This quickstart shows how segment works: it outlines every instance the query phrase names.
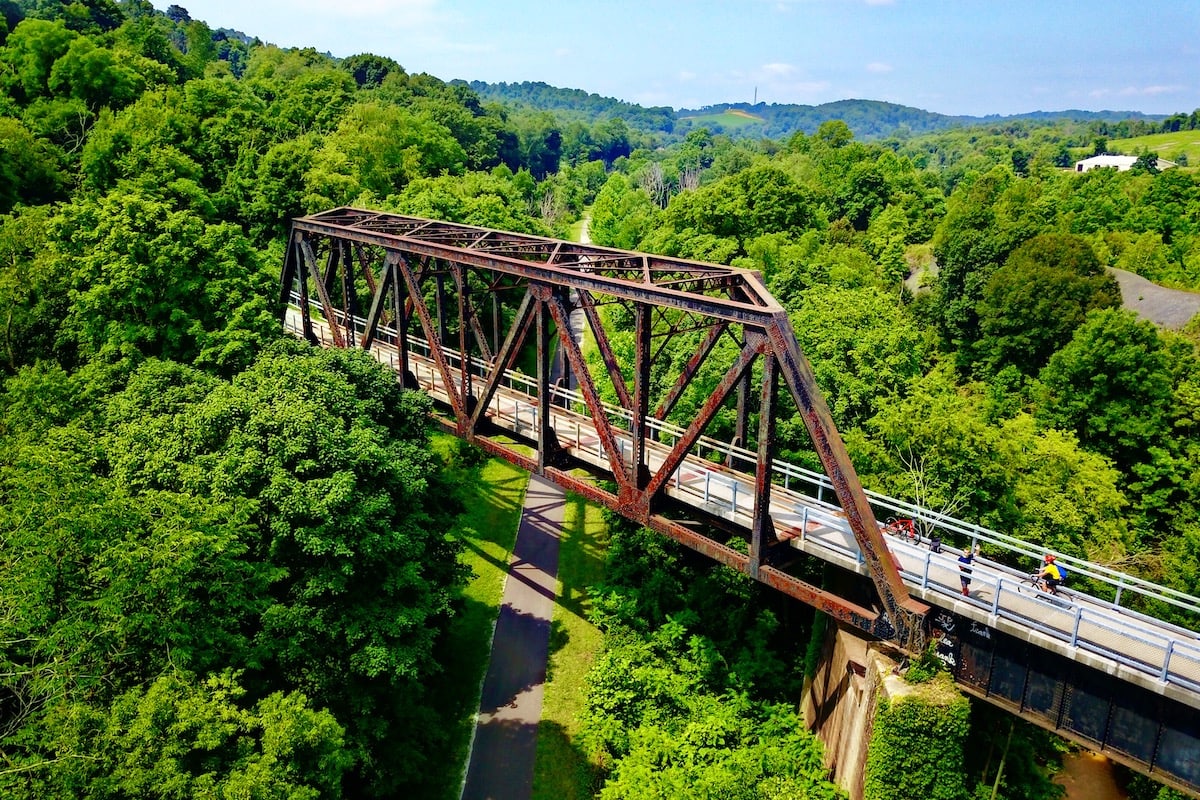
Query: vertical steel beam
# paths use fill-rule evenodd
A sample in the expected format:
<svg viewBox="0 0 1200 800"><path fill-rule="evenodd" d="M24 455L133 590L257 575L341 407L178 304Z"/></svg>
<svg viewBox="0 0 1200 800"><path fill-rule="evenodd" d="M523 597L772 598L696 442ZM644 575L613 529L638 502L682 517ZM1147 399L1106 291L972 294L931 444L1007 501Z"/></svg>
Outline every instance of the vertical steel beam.
<svg viewBox="0 0 1200 800"><path fill-rule="evenodd" d="M647 304L639 303L635 305L635 374L632 413L631 431L633 442L630 472L630 483L638 489L644 489L648 481L646 443L648 428L648 412L650 388L650 369L651 309Z"/></svg>
<svg viewBox="0 0 1200 800"><path fill-rule="evenodd" d="M356 293L354 283L355 279L350 252L350 243L343 240L338 240L333 242L330 253L341 252L337 259L340 263L339 271L341 279L344 310L343 322L345 327L347 346L351 348L355 347L356 335L354 319L358 312Z"/></svg>
<svg viewBox="0 0 1200 800"><path fill-rule="evenodd" d="M749 407L750 400L752 372L747 371L738 385L734 443L738 447L749 449L748 435L750 411ZM740 469L743 465L739 463L739 458L731 451L728 456L726 465L733 469Z"/></svg>
<svg viewBox="0 0 1200 800"><path fill-rule="evenodd" d="M471 365L472 356L471 337L472 332L468 323L469 308L466 291L465 265L454 263L450 265L457 295L458 330L459 336L459 351L461 355L461 390L467 409L471 410L473 391L473 379Z"/></svg>
<svg viewBox="0 0 1200 800"><path fill-rule="evenodd" d="M546 303L540 301L537 305L536 322L536 340L538 399L539 406L537 410L538 474L544 475L552 456L553 443L550 383L551 366L550 361L550 313Z"/></svg>
<svg viewBox="0 0 1200 800"><path fill-rule="evenodd" d="M758 451L755 472L755 484L754 507L750 541L750 556L749 567L751 576L758 579L759 571L765 551L774 537L774 526L769 513L771 492L771 465L773 460L776 422L775 417L775 399L778 380L778 360L769 352L763 359L763 377L759 413Z"/></svg>
<svg viewBox="0 0 1200 800"><path fill-rule="evenodd" d="M392 284L395 321L400 362L400 368L404 386L408 386L412 375L409 362L409 342L408 335L409 319L407 311L409 302L407 283L402 277L402 270L407 272L408 266L400 254L389 252L386 257ZM415 385L409 388L418 388Z"/></svg>

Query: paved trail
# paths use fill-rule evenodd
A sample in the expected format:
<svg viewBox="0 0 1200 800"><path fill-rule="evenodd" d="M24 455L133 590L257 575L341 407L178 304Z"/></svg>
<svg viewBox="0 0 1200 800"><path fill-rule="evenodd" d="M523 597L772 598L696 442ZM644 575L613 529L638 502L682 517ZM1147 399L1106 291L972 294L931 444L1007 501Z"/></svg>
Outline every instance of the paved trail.
<svg viewBox="0 0 1200 800"><path fill-rule="evenodd" d="M484 683L462 800L528 800L531 794L537 733L540 718L549 644L550 623L556 598L556 580L560 530L563 519L564 495L559 487L534 475L529 484L493 640L491 659Z"/></svg>
<svg viewBox="0 0 1200 800"><path fill-rule="evenodd" d="M529 483L492 644L491 657L482 690L479 711L461 800L528 800L532 791L537 737L549 649L550 626L556 598L558 555L565 500L562 488L534 474ZM571 374L565 371L561 352L552 365L551 383L564 379L566 388L572 388ZM579 343L582 337L583 312L576 307L569 315L573 338ZM589 242L586 218L580 241Z"/></svg>

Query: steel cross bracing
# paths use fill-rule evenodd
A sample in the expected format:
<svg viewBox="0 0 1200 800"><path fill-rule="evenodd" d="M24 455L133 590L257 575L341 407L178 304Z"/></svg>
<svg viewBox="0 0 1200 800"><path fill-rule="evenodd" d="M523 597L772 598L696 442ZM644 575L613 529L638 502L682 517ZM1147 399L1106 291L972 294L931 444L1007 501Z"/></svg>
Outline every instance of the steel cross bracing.
<svg viewBox="0 0 1200 800"><path fill-rule="evenodd" d="M911 597L886 548L872 510L784 310L765 289L760 275L746 270L373 211L341 208L294 220L281 281L282 306L297 298L305 337L316 343L310 305L318 306L336 346L369 348L384 335L399 350L399 370L411 387L417 385L409 366L409 335L424 338L446 393L455 434L825 611L843 621L914 651L922 649L927 606ZM806 427L868 567L883 614L795 578L770 562L779 545L768 513L779 389L787 391ZM568 472L548 414L541 414L534 441L536 457L488 437L487 410L507 370L512 368L532 338L539 398L551 403L554 345L564 378L583 398L616 490L607 490ZM755 475L755 504L745 553L697 530L691 520L670 516L664 487L723 408L735 411L737 443L757 454L754 463L739 465ZM689 392L697 410L664 458L648 459L652 420L665 420ZM593 371L571 332L569 316L577 308L601 358ZM696 404L697 374L721 375L714 389ZM604 306L624 324L620 334L604 325ZM687 342L692 354L683 364L667 360ZM626 456L617 437L632 440L632 458ZM480 376L470 365L482 361L492 369ZM620 408L618 415L605 408L604 395Z"/></svg>

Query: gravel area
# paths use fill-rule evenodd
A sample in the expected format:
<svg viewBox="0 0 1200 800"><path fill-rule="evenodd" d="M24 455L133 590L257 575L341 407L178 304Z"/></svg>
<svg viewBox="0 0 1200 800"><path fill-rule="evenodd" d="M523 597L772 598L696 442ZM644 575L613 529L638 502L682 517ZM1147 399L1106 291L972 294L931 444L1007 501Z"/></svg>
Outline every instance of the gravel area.
<svg viewBox="0 0 1200 800"><path fill-rule="evenodd" d="M1124 307L1137 313L1140 317L1164 328L1180 330L1200 312L1200 293L1166 288L1153 283L1139 275L1110 267L1109 272L1117 279L1122 293Z"/></svg>

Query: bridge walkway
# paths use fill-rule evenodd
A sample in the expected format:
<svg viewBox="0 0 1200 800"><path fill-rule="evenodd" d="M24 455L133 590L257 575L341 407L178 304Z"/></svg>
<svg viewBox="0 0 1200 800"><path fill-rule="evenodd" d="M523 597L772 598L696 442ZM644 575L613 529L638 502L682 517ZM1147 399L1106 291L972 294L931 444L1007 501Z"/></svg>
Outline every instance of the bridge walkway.
<svg viewBox="0 0 1200 800"><path fill-rule="evenodd" d="M1200 708L1200 636L1106 600L1071 591L1067 600L1021 589L1021 582L1027 574L985 557L974 564L971 596L962 597L955 541L947 535L947 549L940 554L897 537L889 537L891 553L911 593L926 602L1196 708ZM823 498L832 496L831 488L820 484L821 475L802 475L810 483L806 494L790 485L772 486L770 513L777 539L785 545L864 576L868 573L860 549L841 511ZM666 485L665 492L674 499L735 526L749 528L754 510L754 478L694 453L689 455ZM491 423L522 438L536 438L539 407L534 379L513 372L487 412ZM552 425L561 447L574 458L602 470L610 465L588 416L557 404L552 407ZM411 341L410 366L424 390L436 399L448 400L439 371L419 354L420 343ZM396 350L380 338L370 350L376 359L395 370L399 361ZM994 543L985 528L958 533L958 546L981 542L985 547ZM671 444L652 442L646 454L651 467L658 467ZM286 324L293 333L300 330L299 314L290 309ZM569 392L556 389L559 401L569 404L578 399ZM313 323L324 344L330 343L324 324ZM631 439L619 439L624 453L632 453ZM670 426L657 422L662 438L670 437ZM1037 554L1030 551L1030 568L1035 567ZM741 456L752 462L754 455L745 451Z"/></svg>

